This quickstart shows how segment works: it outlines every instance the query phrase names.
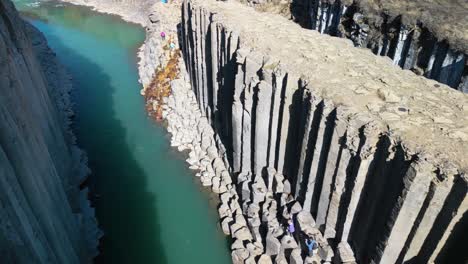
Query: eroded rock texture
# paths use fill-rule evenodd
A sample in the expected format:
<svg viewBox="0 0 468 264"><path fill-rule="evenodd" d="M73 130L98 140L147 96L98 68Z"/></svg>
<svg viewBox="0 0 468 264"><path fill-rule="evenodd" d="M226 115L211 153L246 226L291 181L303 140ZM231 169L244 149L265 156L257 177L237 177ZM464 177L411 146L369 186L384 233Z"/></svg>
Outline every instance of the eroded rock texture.
<svg viewBox="0 0 468 264"><path fill-rule="evenodd" d="M87 189L80 190L79 186L88 174L85 155L75 144L75 138L70 129L70 119L73 115L69 98L70 78L59 64L40 32L20 19L11 1L1 0L0 5L0 236L0 254L2 263L88 263L97 253L97 241L101 234L97 227L94 212L87 198Z"/></svg>
<svg viewBox="0 0 468 264"><path fill-rule="evenodd" d="M260 14L237 3L201 0L184 2L182 13L182 46L191 84L200 109L198 116L206 117L213 130L216 146L237 192L223 190L221 197L231 197L221 204L223 230L235 238L232 246L234 263L317 263L334 261L344 263L389 263L412 261L416 263L465 261L467 255L457 250L466 238L468 199L467 159L468 143L468 97L446 86L392 66L388 59L373 56L368 50L356 49L347 41L321 35L313 31L305 30L279 16ZM321 246L313 257L307 256L304 240L306 236L314 236ZM243 217L238 218L228 211L233 199L241 208ZM291 218L297 230L291 235L284 230Z"/></svg>
<svg viewBox="0 0 468 264"><path fill-rule="evenodd" d="M321 33L351 39L356 46L372 49L373 54L390 57L394 64L406 69L410 69L419 74L438 81L464 92L468 92L468 34L467 36L468 22L467 16L468 8L466 1L426 1L416 0L412 1L378 0L292 0L290 7L291 14L296 21L306 28L317 30ZM247 1L259 5L268 5L262 9L276 10L267 4L272 2L276 5L281 5L282 1L276 0L266 1Z"/></svg>

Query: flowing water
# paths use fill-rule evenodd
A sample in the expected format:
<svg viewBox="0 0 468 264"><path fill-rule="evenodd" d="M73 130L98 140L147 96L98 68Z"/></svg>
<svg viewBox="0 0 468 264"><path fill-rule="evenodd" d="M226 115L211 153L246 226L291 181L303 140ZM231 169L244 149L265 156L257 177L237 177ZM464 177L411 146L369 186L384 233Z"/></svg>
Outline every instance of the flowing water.
<svg viewBox="0 0 468 264"><path fill-rule="evenodd" d="M136 68L136 51L144 39L144 30L138 26L124 22L117 17L98 13L87 8L52 2L35 2L24 0L15 0L16 7L21 10L24 17L43 32L62 63L66 66L73 76L77 117L75 123L79 143L87 151L92 172L89 185L92 189L99 223L105 234L101 247L102 254L96 259L96 263L176 263L214 263L218 264L231 263L226 240L217 226L216 209L210 206L208 194L201 192L195 179L177 154L171 150L164 129L148 118L144 109L144 100L139 93L140 87Z"/></svg>

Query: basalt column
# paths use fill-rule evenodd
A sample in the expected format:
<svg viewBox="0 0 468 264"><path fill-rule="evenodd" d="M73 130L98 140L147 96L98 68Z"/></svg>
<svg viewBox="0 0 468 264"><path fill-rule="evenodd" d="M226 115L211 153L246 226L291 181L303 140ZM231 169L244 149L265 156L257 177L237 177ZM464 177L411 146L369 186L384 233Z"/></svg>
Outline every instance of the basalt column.
<svg viewBox="0 0 468 264"><path fill-rule="evenodd" d="M263 15L237 3L206 0L184 2L182 36L185 60L191 71L192 88L197 95L200 108L211 121L217 144L227 152L219 153L230 173L245 222L252 236L238 237L232 246L235 263L269 261L299 263L316 261L359 262L395 262L415 260L429 261L452 258L462 235L458 230L464 230L466 221L466 195L467 181L462 158L452 157L450 161L442 161L441 157L451 155L439 142L445 142L454 152L465 147L464 132L450 118L456 118L465 124L463 107L454 108L433 94L443 93L465 102L464 95L446 86L437 87L435 82L395 68L389 61L372 55L368 51L356 49L340 39L326 37L301 28L280 17ZM403 65L409 61L398 55L413 44L407 40L410 34L402 26L400 41L388 40L385 54L394 53L395 63ZM336 26L336 16L345 10L334 3L320 6L321 25ZM314 236L321 245L317 255L308 258L304 238ZM222 222L223 229L236 228L234 217ZM292 235L285 231L289 221L294 223L296 230ZM426 138L419 137L413 131L430 129ZM433 69L443 73L445 69L435 58ZM436 101L437 111L428 110L429 104ZM440 127L451 132L439 135ZM306 41L310 46L297 46ZM402 74L408 83L400 80ZM425 143L416 146L415 141Z"/></svg>

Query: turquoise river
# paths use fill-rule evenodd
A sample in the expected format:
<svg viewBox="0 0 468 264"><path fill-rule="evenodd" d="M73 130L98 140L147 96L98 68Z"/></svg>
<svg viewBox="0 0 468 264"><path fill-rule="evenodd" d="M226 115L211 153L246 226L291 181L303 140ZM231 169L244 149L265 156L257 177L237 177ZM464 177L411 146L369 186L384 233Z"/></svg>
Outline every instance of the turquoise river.
<svg viewBox="0 0 468 264"><path fill-rule="evenodd" d="M111 264L126 263L145 264L164 263L185 264L189 263L214 264L231 263L226 239L218 227L216 209L210 202L210 196L202 190L180 156L170 148L168 137L163 127L152 121L145 112L144 100L139 93L141 87L138 81L136 51L144 40L144 28L124 22L117 17L98 13L86 8L51 1L37 2L26 0L16 0L15 4L25 18L44 33L50 45L62 62L73 76L75 108L77 115L74 124L79 143L88 153L90 167L93 172L89 181L100 226L105 234L101 242L101 254L94 262Z"/></svg>

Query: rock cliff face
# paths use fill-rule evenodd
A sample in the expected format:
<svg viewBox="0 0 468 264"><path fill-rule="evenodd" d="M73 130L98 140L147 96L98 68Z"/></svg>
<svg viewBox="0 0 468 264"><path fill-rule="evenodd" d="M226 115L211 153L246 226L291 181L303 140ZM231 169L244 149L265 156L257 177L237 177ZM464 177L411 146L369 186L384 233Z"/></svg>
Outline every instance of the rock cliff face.
<svg viewBox="0 0 468 264"><path fill-rule="evenodd" d="M182 48L194 96L182 88L183 84L174 82L174 98L168 100L167 113L171 131L178 147L191 149L189 161L193 168L206 168L209 163L215 170L208 169L199 175L202 181L221 194L220 216L223 230L234 238L232 247L234 263L315 263L335 261L345 263L393 263L407 261L418 263L465 261L467 256L456 247L466 238L468 199L468 161L465 154L468 150L468 97L446 86L392 66L388 59L373 56L369 51L356 49L346 41L321 35L315 32L302 29L280 16L262 15L236 2L185 1L182 11ZM305 236L314 236L320 244L318 253L312 257L306 255ZM184 101L197 100L200 110L177 115L185 106ZM283 230L291 218L297 229L292 236ZM202 116L212 127L208 129L198 119ZM201 133L198 140L192 140L192 133Z"/></svg>
<svg viewBox="0 0 468 264"><path fill-rule="evenodd" d="M94 216L94 209L90 207L87 197L87 189L80 190L79 186L85 179L88 173L85 154L75 145L75 138L70 128L70 120L73 116L69 95L71 85L70 78L56 59L41 33L20 18L12 3L7 0L0 0L0 208L0 254L2 263L88 263L97 253L97 245L100 234Z"/></svg>
<svg viewBox="0 0 468 264"><path fill-rule="evenodd" d="M294 19L306 28L317 30L321 33L351 39L356 46L368 48L376 55L387 56L391 58L394 64L406 69L410 69L424 76L441 82L466 93L468 92L468 37L467 33L468 25L468 20L466 15L468 8L466 1L433 1L357 0L292 0L290 9ZM260 5L265 2L272 2L280 6L280 0L258 1L248 1Z"/></svg>

